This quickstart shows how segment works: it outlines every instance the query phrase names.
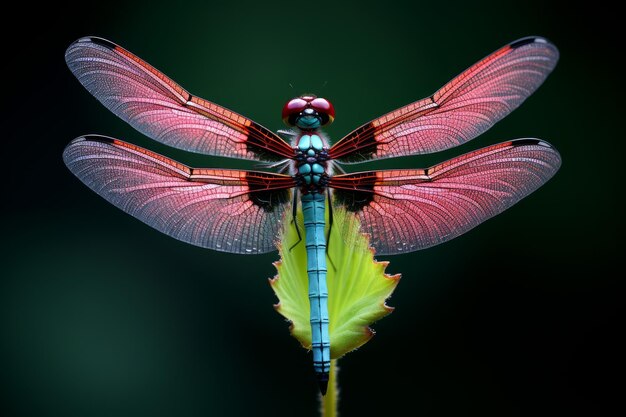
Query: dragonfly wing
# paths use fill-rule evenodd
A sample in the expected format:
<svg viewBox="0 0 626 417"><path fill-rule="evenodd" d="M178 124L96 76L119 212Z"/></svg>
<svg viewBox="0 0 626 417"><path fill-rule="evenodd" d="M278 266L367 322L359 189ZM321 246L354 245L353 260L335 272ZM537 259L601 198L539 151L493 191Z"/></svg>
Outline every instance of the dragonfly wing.
<svg viewBox="0 0 626 417"><path fill-rule="evenodd" d="M329 153L332 158L345 163L361 162L367 160L436 152L460 145L480 135L516 108L540 86L555 66L559 56L557 48L544 38L532 37L521 39L503 47L467 69L431 96L398 109L368 123L355 130L331 147Z"/></svg>
<svg viewBox="0 0 626 417"><path fill-rule="evenodd" d="M156 229L179 240L198 246L226 252L247 254L262 253L272 251L282 224L283 217L291 203L291 188L295 185L292 176L264 172L218 169L194 169L150 151L112 138L92 135L77 138L68 145L63 155L66 166L86 185L114 205Z"/></svg>
<svg viewBox="0 0 626 417"><path fill-rule="evenodd" d="M277 161L293 157L293 149L277 135L260 125L236 113L201 98L192 95L168 77L141 59L112 42L100 38L86 37L78 40L69 46L65 56L69 68L83 85L106 107L136 129L159 142L188 151L213 155L265 161Z"/></svg>
<svg viewBox="0 0 626 417"><path fill-rule="evenodd" d="M397 254L423 249L445 242L466 232L488 219L502 212L538 188L552 177L558 169L561 161L558 152L547 143L536 139L519 139L484 148L461 156L424 170L397 170L375 171L332 176L329 186L334 188L334 203L354 212L359 220L363 232L371 234L371 242L378 254Z"/></svg>

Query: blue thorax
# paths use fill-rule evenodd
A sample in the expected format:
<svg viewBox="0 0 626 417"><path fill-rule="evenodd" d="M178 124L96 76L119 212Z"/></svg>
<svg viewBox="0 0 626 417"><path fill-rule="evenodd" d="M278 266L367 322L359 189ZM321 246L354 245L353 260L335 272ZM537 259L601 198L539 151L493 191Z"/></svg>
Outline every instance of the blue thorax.
<svg viewBox="0 0 626 417"><path fill-rule="evenodd" d="M296 154L296 167L297 169L296 178L303 194L316 193L322 193L327 184L328 176L326 172L328 156L327 151L324 147L324 143L321 137L316 133L308 131L302 134L298 139L295 150Z"/></svg>

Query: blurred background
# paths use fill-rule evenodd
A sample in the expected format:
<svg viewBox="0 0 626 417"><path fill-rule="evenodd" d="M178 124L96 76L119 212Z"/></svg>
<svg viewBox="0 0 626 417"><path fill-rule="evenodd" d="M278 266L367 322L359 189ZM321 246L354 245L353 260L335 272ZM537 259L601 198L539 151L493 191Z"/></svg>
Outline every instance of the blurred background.
<svg viewBox="0 0 626 417"><path fill-rule="evenodd" d="M21 5L4 19L18 22L20 31L3 30L4 80L2 85L3 187L0 283L0 409L3 416L317 416L318 398L309 356L288 333L288 324L271 308L276 299L266 280L273 275L277 253L246 257L203 250L166 237L110 205L74 178L60 160L63 147L79 134L100 133L144 146L193 166L252 167L244 162L194 155L161 146L132 129L93 99L66 68L63 52L72 41L87 34L108 38L147 60L195 94L230 108L274 130L282 128L279 111L289 98L310 91L332 100L338 117L327 133L336 140L374 117L431 94L463 69L506 43L527 35L544 35L559 47L562 59L549 79L523 106L479 138L457 149L429 156L391 160L365 168L424 167L474 149L518 137L539 137L552 143L562 154L563 166L553 180L513 208L448 244L408 255L381 258L392 261L387 271L404 275L389 304L397 309L375 325L376 338L339 361L342 415L506 416L619 414L624 390L613 382L624 378L623 279L618 276L623 256L624 135L618 125L623 116L623 79L617 57L623 50L614 13L597 2L583 10L540 0L517 2L354 1L337 4L311 2L211 2L194 0L182 3L151 1Z"/></svg>

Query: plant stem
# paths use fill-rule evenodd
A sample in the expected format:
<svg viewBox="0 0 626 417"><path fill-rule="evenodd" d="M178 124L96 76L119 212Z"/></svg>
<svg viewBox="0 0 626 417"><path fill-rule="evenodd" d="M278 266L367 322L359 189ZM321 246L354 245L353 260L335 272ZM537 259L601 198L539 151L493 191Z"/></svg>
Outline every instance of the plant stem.
<svg viewBox="0 0 626 417"><path fill-rule="evenodd" d="M328 388L325 397L320 394L321 400L321 417L338 417L338 389L337 378L338 368L336 365L337 360L336 359L332 360L331 359Z"/></svg>

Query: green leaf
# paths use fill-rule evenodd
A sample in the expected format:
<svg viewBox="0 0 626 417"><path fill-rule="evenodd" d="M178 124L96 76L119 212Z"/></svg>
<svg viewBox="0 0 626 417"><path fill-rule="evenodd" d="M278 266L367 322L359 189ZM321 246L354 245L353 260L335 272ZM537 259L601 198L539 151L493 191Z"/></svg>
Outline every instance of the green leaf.
<svg viewBox="0 0 626 417"><path fill-rule="evenodd" d="M369 245L369 235L360 233L358 220L353 214L337 208L333 212L333 226L330 234L327 258L327 277L330 326L331 358L338 358L366 343L375 334L369 327L373 322L389 314L394 309L385 304L399 282L400 275L389 275L384 273L389 262L378 262L374 260L374 250ZM298 235L290 216L286 220L283 236L279 245L280 260L274 263L279 274L269 281L279 300L275 307L278 312L291 322L290 332L307 349L311 349L311 330L309 320L308 278L306 270L306 252L304 242L304 228L302 222L302 213L298 212L297 219L302 239L298 244ZM328 208L326 212L328 225Z"/></svg>

